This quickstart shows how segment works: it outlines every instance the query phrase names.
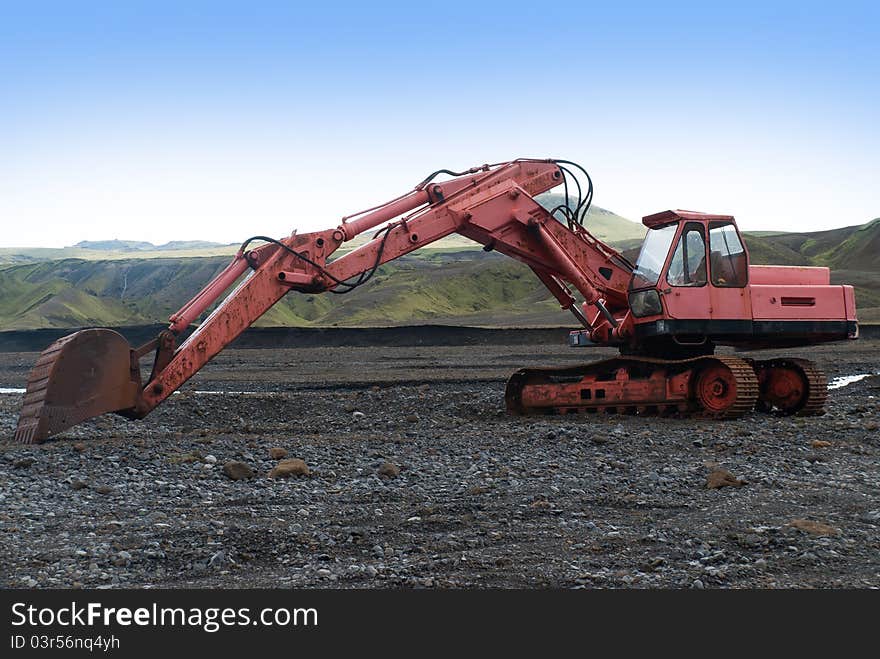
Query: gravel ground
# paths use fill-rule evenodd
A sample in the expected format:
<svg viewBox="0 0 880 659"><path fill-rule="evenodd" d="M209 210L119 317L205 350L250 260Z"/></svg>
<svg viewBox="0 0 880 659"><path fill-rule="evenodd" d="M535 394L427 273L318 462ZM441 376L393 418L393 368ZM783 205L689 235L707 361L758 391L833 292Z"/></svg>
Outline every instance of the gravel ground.
<svg viewBox="0 0 880 659"><path fill-rule="evenodd" d="M871 377L831 391L825 417L801 419L756 415L730 422L587 415L515 419L503 411L504 378L520 365L566 364L606 355L607 351L498 345L489 347L349 348L227 351L143 422L130 422L107 415L41 446L25 447L10 443L21 394L0 394L0 587L563 587L709 588L726 587L879 587L880 579L880 377ZM879 342L863 341L807 351L833 377L880 371ZM0 387L23 387L35 353L0 353ZM309 474L270 478L282 455L305 461L281 463L282 470ZM708 488L711 472L727 470L729 487ZM241 471L254 477L234 481L224 472L233 460ZM249 392L220 396L202 391Z"/></svg>

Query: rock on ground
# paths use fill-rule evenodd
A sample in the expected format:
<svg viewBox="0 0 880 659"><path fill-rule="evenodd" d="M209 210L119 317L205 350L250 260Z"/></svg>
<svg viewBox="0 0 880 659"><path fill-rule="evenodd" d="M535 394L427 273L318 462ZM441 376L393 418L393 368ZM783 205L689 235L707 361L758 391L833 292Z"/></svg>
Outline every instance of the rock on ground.
<svg viewBox="0 0 880 659"><path fill-rule="evenodd" d="M22 395L0 395L0 587L101 587L564 588L879 587L880 581L880 388L874 378L830 391L826 417L802 418L754 414L734 421L587 415L512 417L504 409L504 378L521 366L568 365L609 355L610 351L567 349L563 330L559 346L390 346L224 351L177 394L139 423L108 415L83 424L40 446L22 446L10 442ZM862 341L801 351L754 353L752 357L811 356L833 376L880 371L878 342ZM0 353L0 387L22 387L35 353ZM714 465L748 486L708 489L707 479ZM256 477L233 481L226 469L232 462L248 466ZM257 392L225 396L196 394L196 389ZM270 449L283 447L295 458L273 458ZM292 477L265 478L279 467Z"/></svg>

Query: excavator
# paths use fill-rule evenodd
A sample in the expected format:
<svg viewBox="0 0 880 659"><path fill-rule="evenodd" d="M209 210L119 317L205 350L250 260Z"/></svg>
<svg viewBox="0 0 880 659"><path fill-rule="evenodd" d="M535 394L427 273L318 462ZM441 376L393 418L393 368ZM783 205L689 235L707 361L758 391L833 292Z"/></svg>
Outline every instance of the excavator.
<svg viewBox="0 0 880 659"><path fill-rule="evenodd" d="M580 325L568 336L571 346L613 346L619 350L616 357L573 367L521 369L510 375L505 392L506 409L514 415L581 412L733 418L757 411L787 415L822 415L827 392L826 376L811 361L801 358L754 359L715 352L718 345L744 350L794 348L859 337L853 286L831 285L829 268L750 265L748 251L733 216L670 209L642 218L647 233L635 263L590 233L585 225L593 194L593 183L585 169L568 160L523 158L459 171L439 169L402 196L342 219L338 227L276 239L257 235L245 241L229 265L169 319L171 323L151 341L135 349L112 329L84 329L59 339L43 351L30 374L14 438L23 443L39 443L87 419L110 412L135 420L145 417L289 292L346 294L367 283L381 265L456 233L525 264ZM535 198L561 185L564 202L548 209ZM332 258L341 246L366 232L374 233L365 242ZM139 362L154 352L151 374L143 381ZM185 332L206 312L204 320L182 341Z"/></svg>

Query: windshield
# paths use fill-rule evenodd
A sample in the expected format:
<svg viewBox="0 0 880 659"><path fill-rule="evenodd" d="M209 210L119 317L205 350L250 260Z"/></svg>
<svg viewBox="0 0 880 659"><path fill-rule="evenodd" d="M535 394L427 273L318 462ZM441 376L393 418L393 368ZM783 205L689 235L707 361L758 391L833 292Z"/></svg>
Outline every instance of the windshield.
<svg viewBox="0 0 880 659"><path fill-rule="evenodd" d="M677 230L677 224L671 224L666 226L648 231L639 255L630 285L630 289L636 289L656 285L671 244Z"/></svg>

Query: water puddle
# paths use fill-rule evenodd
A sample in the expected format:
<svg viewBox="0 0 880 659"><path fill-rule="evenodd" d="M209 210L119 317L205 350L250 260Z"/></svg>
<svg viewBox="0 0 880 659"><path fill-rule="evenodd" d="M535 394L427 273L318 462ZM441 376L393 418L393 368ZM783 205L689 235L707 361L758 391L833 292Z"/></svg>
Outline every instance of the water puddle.
<svg viewBox="0 0 880 659"><path fill-rule="evenodd" d="M840 376L832 379L828 384L828 390L838 389L862 380L872 376L874 374L868 373L854 375Z"/></svg>

